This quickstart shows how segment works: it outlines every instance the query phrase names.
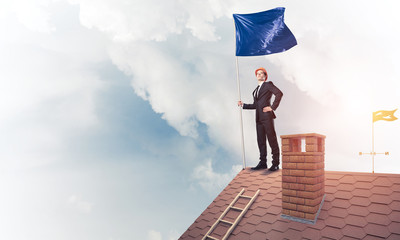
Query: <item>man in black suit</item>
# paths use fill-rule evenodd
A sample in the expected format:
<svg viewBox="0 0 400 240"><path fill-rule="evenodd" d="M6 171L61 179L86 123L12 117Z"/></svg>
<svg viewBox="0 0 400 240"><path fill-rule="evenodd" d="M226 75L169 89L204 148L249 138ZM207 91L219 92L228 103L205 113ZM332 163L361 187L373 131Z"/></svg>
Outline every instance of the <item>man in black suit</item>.
<svg viewBox="0 0 400 240"><path fill-rule="evenodd" d="M255 72L258 83L258 87L253 92L253 97L254 101L253 104L245 104L240 101L239 100L238 105L243 107L243 109L256 109L256 120L257 140L260 153L260 161L257 166L252 168L253 170L266 169L267 165L266 159L267 155L266 142L267 137L272 153L272 166L268 169L271 171L275 171L279 169L280 159L280 152L275 130L274 125L274 120L276 117L274 113L280 103L283 93L270 81L267 82L268 75L264 68L258 68ZM275 98L271 106L271 98L273 94Z"/></svg>

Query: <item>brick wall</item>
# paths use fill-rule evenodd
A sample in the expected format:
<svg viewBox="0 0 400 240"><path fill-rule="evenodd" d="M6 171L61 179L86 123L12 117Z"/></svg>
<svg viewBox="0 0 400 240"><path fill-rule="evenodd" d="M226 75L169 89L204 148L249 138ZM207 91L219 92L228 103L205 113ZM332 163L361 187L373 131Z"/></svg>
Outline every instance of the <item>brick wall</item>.
<svg viewBox="0 0 400 240"><path fill-rule="evenodd" d="M325 192L324 188L325 184L324 164L325 144L325 136L318 134L313 133L309 134L285 135L281 136L282 142L282 214L290 216L310 220L314 220L319 208ZM301 145L302 139L305 139L305 152L301 152Z"/></svg>

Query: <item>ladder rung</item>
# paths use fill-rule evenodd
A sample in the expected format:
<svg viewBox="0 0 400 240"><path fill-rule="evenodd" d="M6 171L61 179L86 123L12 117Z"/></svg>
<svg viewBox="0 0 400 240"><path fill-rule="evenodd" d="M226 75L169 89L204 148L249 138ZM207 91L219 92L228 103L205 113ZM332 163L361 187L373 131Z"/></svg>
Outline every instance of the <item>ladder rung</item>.
<svg viewBox="0 0 400 240"><path fill-rule="evenodd" d="M239 197L247 198L252 199L253 197L252 196L240 195Z"/></svg>
<svg viewBox="0 0 400 240"><path fill-rule="evenodd" d="M244 209L232 206L229 208L236 210L241 211L245 210Z"/></svg>
<svg viewBox="0 0 400 240"><path fill-rule="evenodd" d="M207 234L206 239L208 238L209 239L216 240L220 240L216 238L208 235Z"/></svg>
<svg viewBox="0 0 400 240"><path fill-rule="evenodd" d="M221 219L220 220L220 221L228 224L233 225L234 223Z"/></svg>

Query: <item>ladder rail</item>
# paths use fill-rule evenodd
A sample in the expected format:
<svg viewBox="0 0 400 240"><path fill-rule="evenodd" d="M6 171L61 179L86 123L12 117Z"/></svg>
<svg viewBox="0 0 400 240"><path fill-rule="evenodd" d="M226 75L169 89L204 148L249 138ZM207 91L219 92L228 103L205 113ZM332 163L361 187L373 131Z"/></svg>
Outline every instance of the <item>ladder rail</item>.
<svg viewBox="0 0 400 240"><path fill-rule="evenodd" d="M250 207L255 200L258 195L260 191L259 189L258 189L254 196L251 199L247 204L243 211L240 214L236 219L232 226L230 227L225 235L222 239L222 240L226 240L234 229L244 215Z"/></svg>
<svg viewBox="0 0 400 240"><path fill-rule="evenodd" d="M245 189L243 187L240 192L225 210L216 221L202 239L203 240L207 240L205 239L209 238L213 240L220 240L209 235L214 231L214 230L220 221L221 222L228 224L232 225L231 226L225 234L223 238L221 240L226 240L240 221L244 215L246 213L257 197L260 192L259 188L253 197L242 195ZM222 220L230 209L232 209L240 211L239 215L233 223L225 220ZM244 209L238 208L233 206L240 197L251 199L250 200L247 204Z"/></svg>
<svg viewBox="0 0 400 240"><path fill-rule="evenodd" d="M206 235L208 236L205 236L205 239L209 239L207 238L214 240L220 240L214 237L210 236Z"/></svg>
<svg viewBox="0 0 400 240"><path fill-rule="evenodd" d="M215 228L220 220L225 217L226 214L229 210L235 203L239 198L242 193L243 193L245 189L243 187L242 190L240 192L230 204L220 216L217 220L212 226L202 239L202 240L206 240L209 235Z"/></svg>

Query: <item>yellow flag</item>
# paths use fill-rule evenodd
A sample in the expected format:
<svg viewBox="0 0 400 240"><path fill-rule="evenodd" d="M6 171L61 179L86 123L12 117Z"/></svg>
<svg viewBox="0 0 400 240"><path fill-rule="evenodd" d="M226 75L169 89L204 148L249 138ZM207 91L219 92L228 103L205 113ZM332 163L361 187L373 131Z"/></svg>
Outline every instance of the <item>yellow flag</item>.
<svg viewBox="0 0 400 240"><path fill-rule="evenodd" d="M398 118L394 116L394 112L398 109L396 109L392 111L386 111L382 110L374 112L373 113L373 122L380 121L378 120L393 121L398 119Z"/></svg>

